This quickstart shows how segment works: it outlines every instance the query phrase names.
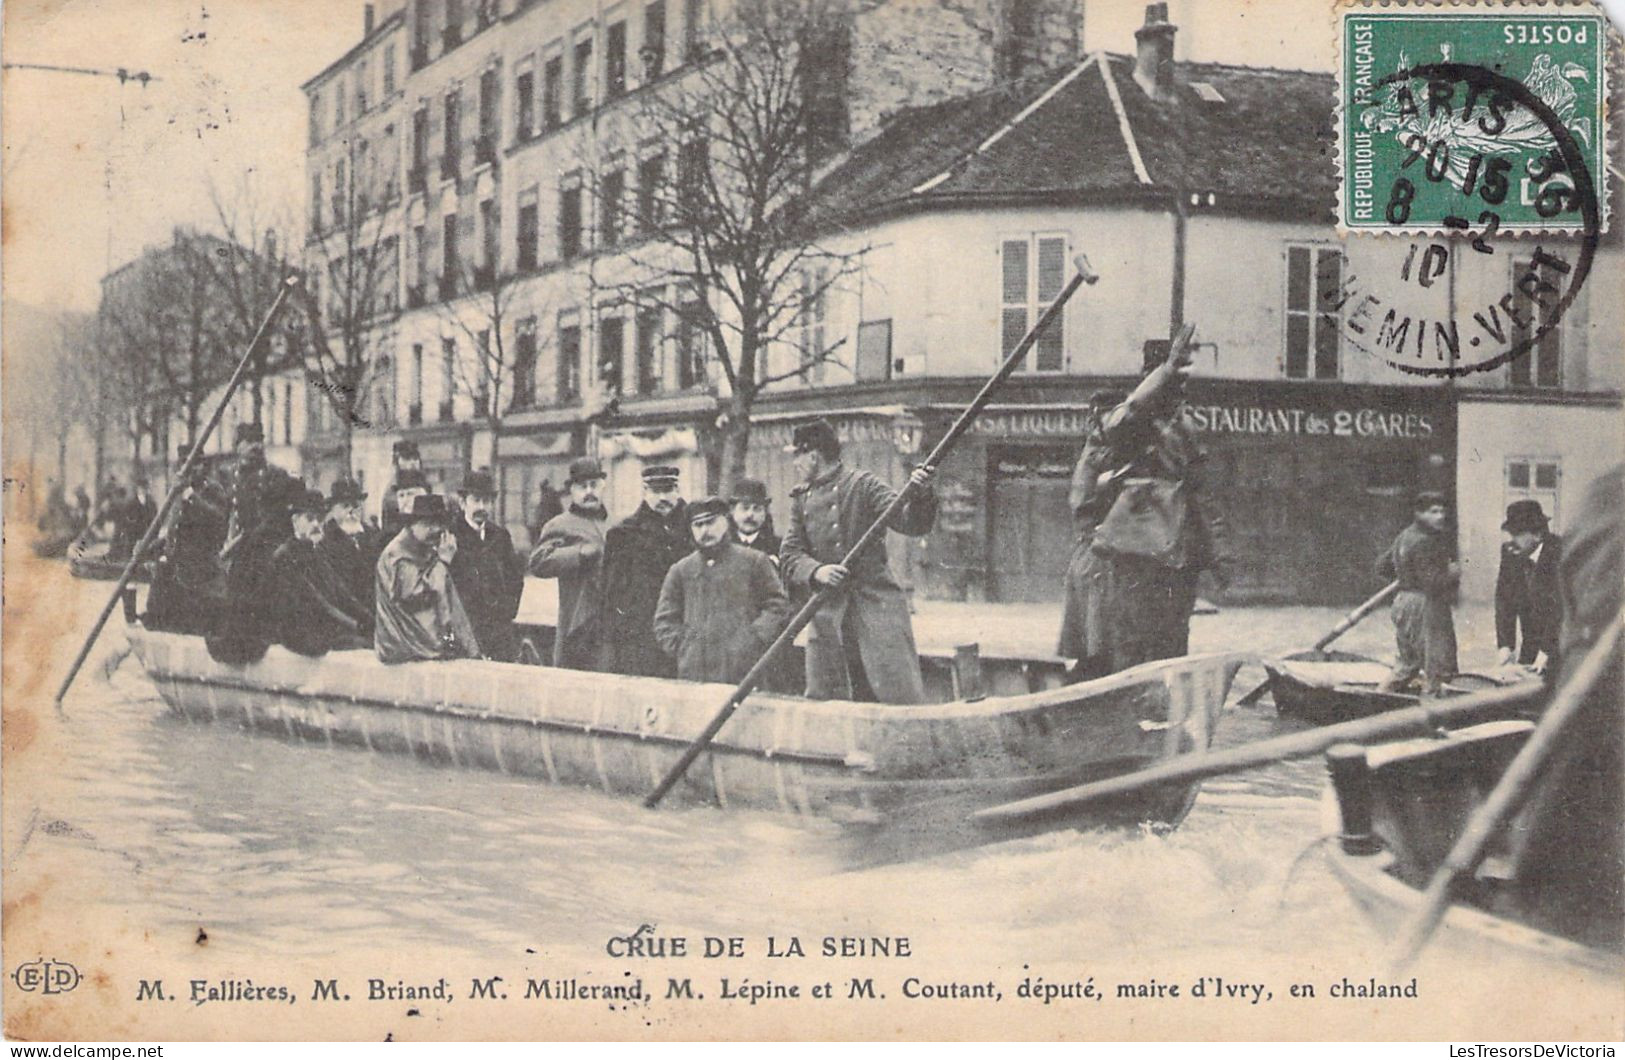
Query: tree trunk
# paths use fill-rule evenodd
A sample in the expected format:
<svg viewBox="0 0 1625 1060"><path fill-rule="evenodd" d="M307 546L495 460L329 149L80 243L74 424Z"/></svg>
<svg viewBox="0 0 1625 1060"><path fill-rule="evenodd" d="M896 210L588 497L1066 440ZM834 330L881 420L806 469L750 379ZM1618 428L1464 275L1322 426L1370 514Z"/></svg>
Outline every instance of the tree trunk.
<svg viewBox="0 0 1625 1060"><path fill-rule="evenodd" d="M722 468L726 474L724 480L713 485L711 493L720 494L734 483L747 475L749 444L752 431L750 403L736 398L732 405L724 434Z"/></svg>

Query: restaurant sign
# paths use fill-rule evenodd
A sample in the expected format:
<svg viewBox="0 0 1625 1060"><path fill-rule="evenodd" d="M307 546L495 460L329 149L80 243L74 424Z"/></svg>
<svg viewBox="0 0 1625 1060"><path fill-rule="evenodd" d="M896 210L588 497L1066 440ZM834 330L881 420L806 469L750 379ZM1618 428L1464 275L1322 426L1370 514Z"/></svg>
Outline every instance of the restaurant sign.
<svg viewBox="0 0 1625 1060"><path fill-rule="evenodd" d="M1435 418L1428 412L1394 410L1370 406L1317 409L1244 403L1232 404L1200 403L1194 401L1187 404L1191 425L1200 433L1217 434L1308 436L1426 440L1436 435ZM998 437L1066 436L1081 439L1087 427L1087 410L1078 408L996 412L979 417L973 424L973 433Z"/></svg>

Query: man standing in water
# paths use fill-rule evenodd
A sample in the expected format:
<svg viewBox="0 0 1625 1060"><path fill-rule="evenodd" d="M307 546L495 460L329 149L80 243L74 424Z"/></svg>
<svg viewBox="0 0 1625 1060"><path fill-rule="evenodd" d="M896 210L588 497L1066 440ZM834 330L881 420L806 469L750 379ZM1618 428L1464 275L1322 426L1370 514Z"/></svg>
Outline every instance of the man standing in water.
<svg viewBox="0 0 1625 1060"><path fill-rule="evenodd" d="M906 597L890 571L884 541L873 544L850 570L840 560L897 496L896 492L871 473L845 468L834 426L822 419L795 428L790 446L802 484L793 490L790 522L781 551L781 572L786 584L815 592L824 589L839 590L816 614L810 627L806 656L806 696L817 699L841 698L904 704L924 703L924 690ZM926 534L934 525L937 503L930 486L933 469L921 467L912 472L910 497L888 528L914 537Z"/></svg>
<svg viewBox="0 0 1625 1060"><path fill-rule="evenodd" d="M1421 674L1424 694L1435 697L1457 668L1457 645L1451 605L1461 571L1458 563L1451 559L1451 548L1445 532L1447 511L1442 493L1422 492L1416 498L1413 522L1400 533L1391 547L1377 561L1377 575L1385 580L1398 580L1398 590L1390 612L1396 633L1397 660L1391 675L1379 686L1382 691L1401 691Z"/></svg>

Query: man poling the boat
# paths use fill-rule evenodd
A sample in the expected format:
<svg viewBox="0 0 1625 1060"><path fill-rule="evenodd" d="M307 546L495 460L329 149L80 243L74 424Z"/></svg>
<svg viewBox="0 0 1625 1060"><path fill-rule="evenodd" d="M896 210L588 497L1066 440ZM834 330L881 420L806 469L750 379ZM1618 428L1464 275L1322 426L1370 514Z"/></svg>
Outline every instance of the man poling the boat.
<svg viewBox="0 0 1625 1060"><path fill-rule="evenodd" d="M409 522L385 548L377 563L375 649L381 662L392 663L454 658L478 658L481 649L449 571L457 550L457 539L448 529L449 513L443 496L427 493L414 499L406 517Z"/></svg>
<svg viewBox="0 0 1625 1060"><path fill-rule="evenodd" d="M1538 500L1518 500L1508 506L1502 530L1511 536L1502 548L1495 592L1495 617L1499 664L1506 665L1515 662L1538 674L1544 674L1556 658L1561 615L1561 590L1559 572L1562 555L1562 538L1550 532L1547 517Z"/></svg>
<svg viewBox="0 0 1625 1060"><path fill-rule="evenodd" d="M1457 672L1457 646L1451 606L1461 568L1451 557L1449 543L1444 532L1448 515L1443 494L1427 490L1416 496L1414 520L1377 561L1377 575L1397 581L1399 586L1391 611L1395 628L1397 656L1392 674L1379 686L1381 691L1400 691L1421 675L1424 695L1437 696L1445 682Z"/></svg>
<svg viewBox="0 0 1625 1060"><path fill-rule="evenodd" d="M883 541L866 551L851 568L842 563L849 547L889 508L899 494L871 473L844 467L839 440L830 422L821 419L795 427L790 447L802 484L793 490L790 523L781 550L781 569L785 582L810 591L836 590L829 603L813 617L806 650L806 696L815 699L851 699L899 704L923 703L925 696L907 600L890 569ZM935 522L937 504L930 486L934 468L920 467L911 472L909 497L888 524L889 529L912 536L928 534Z"/></svg>
<svg viewBox="0 0 1625 1060"><path fill-rule="evenodd" d="M666 677L676 674L672 657L664 651L653 630L655 606L671 566L694 550L684 501L681 493L679 468L666 464L653 464L642 468L643 499L638 509L605 533L603 564L603 635L612 672L632 675Z"/></svg>
<svg viewBox="0 0 1625 1060"><path fill-rule="evenodd" d="M216 627L226 598L225 567L218 555L228 531L229 497L210 478L203 462L198 462L180 484L181 494L175 514L162 540L143 619L150 628L203 635ZM184 446L179 458L184 466L187 450Z"/></svg>
<svg viewBox="0 0 1625 1060"><path fill-rule="evenodd" d="M458 548L451 564L451 574L485 657L501 661L512 661L518 652L512 623L518 610L523 589L523 574L509 533L492 515L496 497L495 481L490 471L478 470L466 475L459 489L461 511L452 525Z"/></svg>
<svg viewBox="0 0 1625 1060"><path fill-rule="evenodd" d="M220 623L205 637L209 653L216 661L239 665L259 659L277 635L277 614L270 580L273 557L280 546L292 537L292 507L304 498L304 483L283 473L262 478L263 491L257 488L252 505L241 510L255 512L259 522L245 530L236 544L227 543L231 554L226 580L226 597Z"/></svg>
<svg viewBox="0 0 1625 1060"><path fill-rule="evenodd" d="M707 497L688 506L686 513L696 550L678 561L665 576L652 624L660 646L675 659L677 677L693 681L738 682L777 635L788 617L788 601L774 565L766 556L734 541L727 502L719 497Z"/></svg>
<svg viewBox="0 0 1625 1060"><path fill-rule="evenodd" d="M345 613L354 617L370 643L375 619L375 565L384 545L380 532L364 524L360 508L367 495L355 480L341 477L334 484L327 499L326 517L317 547L339 578L338 601Z"/></svg>
<svg viewBox="0 0 1625 1060"><path fill-rule="evenodd" d="M599 461L582 456L571 464L567 481L570 507L545 523L529 559L528 572L537 577L558 579L558 610L553 657L553 666L581 670L606 670L607 656L601 635L602 567L607 513L599 497L605 476Z"/></svg>

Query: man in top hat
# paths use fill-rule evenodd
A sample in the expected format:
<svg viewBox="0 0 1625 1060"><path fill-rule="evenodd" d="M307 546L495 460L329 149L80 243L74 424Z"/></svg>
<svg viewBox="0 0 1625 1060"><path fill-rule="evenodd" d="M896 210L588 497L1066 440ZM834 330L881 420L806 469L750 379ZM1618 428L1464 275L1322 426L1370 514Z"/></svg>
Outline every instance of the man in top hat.
<svg viewBox="0 0 1625 1060"><path fill-rule="evenodd" d="M685 507L692 539L697 550L676 561L664 578L653 620L654 634L662 649L676 660L676 675L684 680L738 683L782 629L788 617L788 600L773 563L763 554L733 541L728 502L719 497L707 497Z"/></svg>
<svg viewBox="0 0 1625 1060"><path fill-rule="evenodd" d="M496 497L495 479L487 469L470 472L460 486L460 513L454 518L453 531L459 545L450 569L484 656L501 661L512 661L518 653L513 624L523 590L523 569L518 560L509 532L496 521L493 511Z"/></svg>
<svg viewBox="0 0 1625 1060"><path fill-rule="evenodd" d="M391 541L409 522L408 514L416 497L429 494L429 486L426 476L418 469L405 469L399 472L385 497L382 512L381 526L385 542Z"/></svg>
<svg viewBox="0 0 1625 1060"><path fill-rule="evenodd" d="M791 517L781 550L781 571L786 585L810 591L837 590L812 620L806 652L806 695L818 699L857 699L902 704L923 703L924 690L906 597L890 570L884 540L875 542L850 570L840 561L895 498L897 493L872 473L845 468L833 426L823 419L795 427L790 448L802 483L791 492ZM912 472L909 501L894 518L889 529L913 536L924 535L934 526L937 504L930 486L933 469L921 467Z"/></svg>
<svg viewBox="0 0 1625 1060"><path fill-rule="evenodd" d="M1382 691L1402 691L1421 674L1423 695L1436 696L1457 669L1457 646L1451 605L1461 573L1446 532L1448 516L1444 495L1426 490L1416 496L1413 520L1378 560L1377 575L1385 580L1397 580L1399 587L1390 610L1396 633L1397 659L1391 675L1379 686Z"/></svg>
<svg viewBox="0 0 1625 1060"><path fill-rule="evenodd" d="M403 440L395 442L392 448L392 467L397 485L404 477L414 480L422 474L421 454L417 443ZM396 497L396 492L393 488L382 497L380 519L386 533L386 540L391 539L406 522L403 513L410 511L411 504L410 497L403 503ZM421 492L428 492L427 479L421 479ZM388 530L391 526L395 527L394 531Z"/></svg>
<svg viewBox="0 0 1625 1060"><path fill-rule="evenodd" d="M602 570L607 515L600 498L605 476L599 461L585 456L571 463L566 484L570 502L568 509L548 521L542 528L528 562L529 573L542 578L558 578L558 615L553 657L553 666L582 670L607 670L607 652L601 634L603 593Z"/></svg>
<svg viewBox="0 0 1625 1060"><path fill-rule="evenodd" d="M372 648L371 622L363 622L349 602L350 588L320 547L324 538L323 522L330 505L320 492L301 488L289 501L292 535L274 551L264 587L272 617L272 639L300 654L318 656L332 650Z"/></svg>
<svg viewBox="0 0 1625 1060"><path fill-rule="evenodd" d="M674 662L657 641L653 627L654 612L662 584L672 565L693 550L684 500L680 492L678 467L663 464L646 466L642 472L643 500L636 511L606 533L603 567L604 591L604 633L611 671L625 674L669 677L675 674Z"/></svg>
<svg viewBox="0 0 1625 1060"><path fill-rule="evenodd" d="M1562 540L1549 531L1547 518L1539 501L1528 499L1513 502L1507 509L1502 529L1511 536L1502 548L1495 595L1495 614L1499 663L1506 665L1514 660L1542 675L1556 659L1562 612L1560 576Z"/></svg>
<svg viewBox="0 0 1625 1060"><path fill-rule="evenodd" d="M774 527L766 485L760 479L742 478L736 481L728 497L736 539L739 544L767 555L777 569L782 541Z"/></svg>
<svg viewBox="0 0 1625 1060"><path fill-rule="evenodd" d="M384 545L380 532L366 525L362 517L362 507L366 494L354 479L343 477L335 481L326 500L326 509L321 538L317 547L336 574L342 588L339 599L344 611L356 619L370 639L375 616L375 565Z"/></svg>
<svg viewBox="0 0 1625 1060"><path fill-rule="evenodd" d="M457 538L448 530L449 512L443 497L433 493L415 497L406 515L407 525L385 546L376 566L376 602L374 647L381 661L391 663L480 656L480 646L449 570L457 551Z"/></svg>

